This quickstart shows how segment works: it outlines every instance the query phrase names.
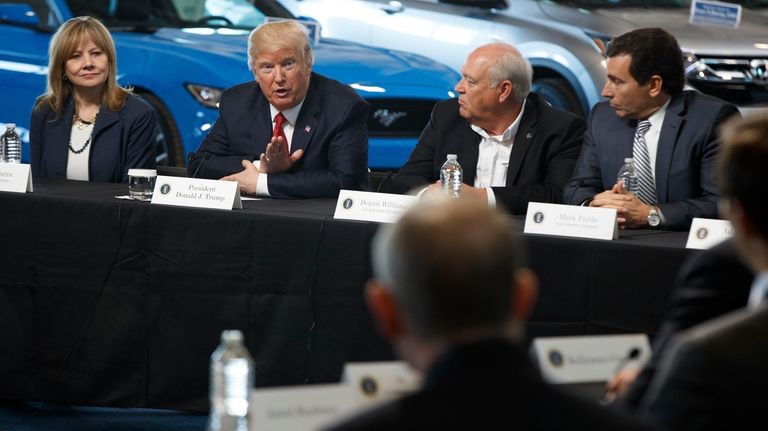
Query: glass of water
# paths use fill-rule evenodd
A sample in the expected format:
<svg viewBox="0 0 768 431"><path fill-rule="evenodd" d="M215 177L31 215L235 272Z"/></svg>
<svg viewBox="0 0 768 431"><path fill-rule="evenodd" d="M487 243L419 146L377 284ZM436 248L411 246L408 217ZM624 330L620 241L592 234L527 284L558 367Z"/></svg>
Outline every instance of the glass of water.
<svg viewBox="0 0 768 431"><path fill-rule="evenodd" d="M150 201L152 197L157 174L155 169L129 169L128 173L129 189L129 195L131 199L142 201Z"/></svg>

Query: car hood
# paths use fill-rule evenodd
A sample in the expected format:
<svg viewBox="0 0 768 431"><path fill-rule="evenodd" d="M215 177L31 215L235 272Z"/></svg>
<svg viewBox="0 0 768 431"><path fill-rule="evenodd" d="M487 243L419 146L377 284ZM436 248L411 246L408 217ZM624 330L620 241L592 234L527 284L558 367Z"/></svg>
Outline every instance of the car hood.
<svg viewBox="0 0 768 431"><path fill-rule="evenodd" d="M401 85L425 85L441 88L451 88L455 85L458 75L448 67L422 56L408 53L369 47L362 45L330 39L323 39L312 48L316 60L312 70L347 84L376 85L396 84ZM247 70L247 32L229 29L188 29L162 28L153 33L134 37L135 41L146 49L158 48L162 45L173 45L173 51L178 55L194 56L213 61L213 52L220 61L228 59ZM215 68L217 64L210 64Z"/></svg>
<svg viewBox="0 0 768 431"><path fill-rule="evenodd" d="M743 8L741 22L738 28L734 29L720 27L693 25L689 23L689 8L674 9L664 8L629 8L579 9L564 7L556 4L543 2L539 4L545 13L556 20L578 26L586 30L604 34L610 37L614 37L633 29L648 27L662 27L676 37L683 50L687 52L717 56L732 55L736 53L740 56L768 56L768 50L758 48L755 44L768 44L768 16Z"/></svg>

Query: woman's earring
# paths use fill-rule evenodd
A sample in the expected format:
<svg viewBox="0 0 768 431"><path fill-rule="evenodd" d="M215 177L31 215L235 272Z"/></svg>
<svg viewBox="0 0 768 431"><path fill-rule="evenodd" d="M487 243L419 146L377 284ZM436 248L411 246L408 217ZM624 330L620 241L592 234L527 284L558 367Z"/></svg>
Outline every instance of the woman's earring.
<svg viewBox="0 0 768 431"><path fill-rule="evenodd" d="M64 81L68 81L68 77L65 73L63 76L63 79Z"/></svg>

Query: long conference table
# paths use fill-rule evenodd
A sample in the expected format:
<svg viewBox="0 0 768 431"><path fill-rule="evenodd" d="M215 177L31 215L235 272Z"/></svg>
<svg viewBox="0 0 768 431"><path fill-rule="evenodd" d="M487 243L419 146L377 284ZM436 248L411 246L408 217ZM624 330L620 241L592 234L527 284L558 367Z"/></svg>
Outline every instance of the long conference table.
<svg viewBox="0 0 768 431"><path fill-rule="evenodd" d="M379 224L334 219L335 200L293 200L267 199L242 202L245 209L228 211L164 206L114 198L127 193L126 185L35 179L33 194L0 193L0 399L22 399L58 403L207 410L209 358L223 329L241 329L256 364L256 386L275 386L338 381L345 362L394 359L393 352L375 330L362 296L364 284L371 274L369 244ZM601 241L522 234L531 267L540 277L539 300L528 325L528 337L656 331L677 269L690 251L685 249L686 232L622 231L618 240ZM510 218L522 232L522 219Z"/></svg>

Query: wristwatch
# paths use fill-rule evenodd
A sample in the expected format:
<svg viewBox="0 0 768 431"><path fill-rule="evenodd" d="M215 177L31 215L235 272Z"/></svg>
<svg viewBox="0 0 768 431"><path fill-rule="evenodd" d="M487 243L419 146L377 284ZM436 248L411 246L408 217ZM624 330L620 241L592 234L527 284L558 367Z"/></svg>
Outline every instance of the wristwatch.
<svg viewBox="0 0 768 431"><path fill-rule="evenodd" d="M655 228L660 226L661 222L661 219L659 211L656 207L651 207L648 214L647 219L648 224L651 228Z"/></svg>

